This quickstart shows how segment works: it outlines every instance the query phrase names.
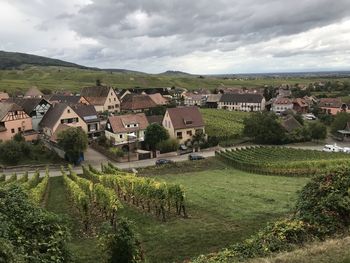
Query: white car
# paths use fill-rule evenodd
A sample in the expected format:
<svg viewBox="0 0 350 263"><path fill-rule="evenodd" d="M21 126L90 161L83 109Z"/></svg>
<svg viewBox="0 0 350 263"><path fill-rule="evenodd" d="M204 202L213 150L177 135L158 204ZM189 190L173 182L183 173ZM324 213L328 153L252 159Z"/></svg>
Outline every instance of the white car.
<svg viewBox="0 0 350 263"><path fill-rule="evenodd" d="M335 144L333 145L325 145L322 151L327 152L343 152L343 148L338 146Z"/></svg>
<svg viewBox="0 0 350 263"><path fill-rule="evenodd" d="M307 114L303 116L305 118L303 119L310 120L316 120L317 119L315 115L311 114Z"/></svg>
<svg viewBox="0 0 350 263"><path fill-rule="evenodd" d="M346 153L350 153L350 147L343 147L343 152Z"/></svg>

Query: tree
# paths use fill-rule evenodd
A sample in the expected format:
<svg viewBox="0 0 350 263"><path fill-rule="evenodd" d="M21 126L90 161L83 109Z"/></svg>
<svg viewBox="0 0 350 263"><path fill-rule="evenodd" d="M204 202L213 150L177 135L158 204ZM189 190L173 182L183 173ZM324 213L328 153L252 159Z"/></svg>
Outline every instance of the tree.
<svg viewBox="0 0 350 263"><path fill-rule="evenodd" d="M200 144L205 143L206 139L205 134L204 135L203 130L196 130L195 134L192 137L192 144L195 148L197 152L199 147Z"/></svg>
<svg viewBox="0 0 350 263"><path fill-rule="evenodd" d="M162 126L156 123L153 123L146 128L145 135L145 143L149 149L154 150L157 148L157 144L158 144L162 141L164 141L168 139L169 137L169 135L166 129Z"/></svg>
<svg viewBox="0 0 350 263"><path fill-rule="evenodd" d="M142 258L140 246L135 234L134 229L130 221L125 218L118 219L118 221L116 230L112 228L108 225L104 225L103 234L100 240L100 244L106 255L105 262L108 263L132 263L141 262Z"/></svg>
<svg viewBox="0 0 350 263"><path fill-rule="evenodd" d="M102 85L101 82L101 80L100 79L96 79L96 86L98 86L98 87Z"/></svg>
<svg viewBox="0 0 350 263"><path fill-rule="evenodd" d="M331 133L335 135L336 135L338 130L342 130L345 129L347 122L349 122L350 120L350 114L349 114L345 112L339 112L341 113L337 113L331 125Z"/></svg>
<svg viewBox="0 0 350 263"><path fill-rule="evenodd" d="M320 122L313 122L309 124L309 129L311 137L311 139L318 140L322 140L326 139L327 135L327 127L323 124Z"/></svg>
<svg viewBox="0 0 350 263"><path fill-rule="evenodd" d="M87 149L88 143L88 138L86 133L80 128L71 127L66 130L62 131L58 134L58 145L64 150L69 161L75 163L78 161L82 153Z"/></svg>
<svg viewBox="0 0 350 263"><path fill-rule="evenodd" d="M286 140L286 136L285 131L279 122L277 115L271 112L261 112L251 114L248 118L244 119L244 126L243 135L252 138L256 143L267 144L278 144L282 143Z"/></svg>
<svg viewBox="0 0 350 263"><path fill-rule="evenodd" d="M18 163L22 157L22 148L21 143L19 143L13 140L1 144L0 151L0 156L3 161L7 164L14 165L18 164Z"/></svg>

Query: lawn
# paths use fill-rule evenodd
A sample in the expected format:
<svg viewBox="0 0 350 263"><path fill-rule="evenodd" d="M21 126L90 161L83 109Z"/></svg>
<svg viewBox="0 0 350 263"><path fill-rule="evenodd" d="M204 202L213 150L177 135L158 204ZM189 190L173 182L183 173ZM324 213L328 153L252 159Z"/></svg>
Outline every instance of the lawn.
<svg viewBox="0 0 350 263"><path fill-rule="evenodd" d="M228 168L223 165L222 167L215 167L206 171L179 173L171 169L171 174L157 175L156 178L170 182L182 183L186 191L189 219L176 218L163 223L148 215L144 215L130 208L126 208L122 211L122 215L134 220L141 239L146 256L149 262L179 262L202 254L217 251L237 241L245 239L262 227L269 221L273 221L291 211L295 202L296 194L307 182L306 178L297 178L273 176L254 175Z"/></svg>

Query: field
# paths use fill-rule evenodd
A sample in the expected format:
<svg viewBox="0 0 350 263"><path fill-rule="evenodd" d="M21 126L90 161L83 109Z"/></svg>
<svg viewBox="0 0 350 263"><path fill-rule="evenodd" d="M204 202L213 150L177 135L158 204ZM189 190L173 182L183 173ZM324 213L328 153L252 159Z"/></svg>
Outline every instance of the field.
<svg viewBox="0 0 350 263"><path fill-rule="evenodd" d="M218 137L220 142L232 140L241 137L242 132L244 127L243 122L244 118L248 117L250 113L244 112L232 111L212 109L200 109L206 125L206 133L210 136L214 136Z"/></svg>
<svg viewBox="0 0 350 263"><path fill-rule="evenodd" d="M304 175L310 175L322 172L331 167L350 164L350 158L349 154L343 153L332 153L310 150L304 150L282 147L250 147L246 148L222 151L215 154L230 165L241 170L265 174L288 175L293 175L297 176Z"/></svg>
<svg viewBox="0 0 350 263"><path fill-rule="evenodd" d="M102 83L118 88L150 87L168 87L177 86L187 88L191 90L201 88L207 88L213 90L218 87L227 86L260 87L266 85L294 84L298 83L303 84L307 84L311 82L323 81L328 80L323 78L281 78L277 79L273 78L263 78L242 80L240 79L227 79L216 77L209 77L199 78L198 76L181 74L148 74L133 72L113 72L84 69L60 67L53 67L27 66L22 69L14 70L0 70L0 91L5 90L10 93L16 91L24 91L33 85L37 86L41 89L60 90L66 90L79 92L83 86L94 85L97 79L101 79Z"/></svg>

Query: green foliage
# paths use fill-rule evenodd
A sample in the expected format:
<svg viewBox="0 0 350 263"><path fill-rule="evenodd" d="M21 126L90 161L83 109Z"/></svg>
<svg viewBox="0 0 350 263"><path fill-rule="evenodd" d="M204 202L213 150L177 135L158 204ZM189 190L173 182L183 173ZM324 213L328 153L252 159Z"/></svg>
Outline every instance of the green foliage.
<svg viewBox="0 0 350 263"><path fill-rule="evenodd" d="M0 157L6 164L15 165L19 163L23 155L22 150L21 143L19 143L15 141L6 141L0 145Z"/></svg>
<svg viewBox="0 0 350 263"><path fill-rule="evenodd" d="M0 253L1 257L0 262L4 262L8 263L13 262L41 262L45 263L54 262L69 262L69 255L66 248L68 233L66 228L59 217L43 210L30 202L21 188L14 186L0 188ZM1 261L4 257L6 261Z"/></svg>
<svg viewBox="0 0 350 263"><path fill-rule="evenodd" d="M15 173L11 175L9 179L4 182L7 184L11 184L17 182L17 180L18 178L16 173Z"/></svg>
<svg viewBox="0 0 350 263"><path fill-rule="evenodd" d="M157 144L168 139L169 139L169 135L166 129L162 126L156 123L155 123L148 126L145 131L145 139L144 141L148 148L154 150L156 149Z"/></svg>
<svg viewBox="0 0 350 263"><path fill-rule="evenodd" d="M200 109L203 119L205 123L205 130L206 134L210 137L215 137L220 142L238 138L242 136L242 132L244 127L243 122L244 118L250 116L250 113L244 112L231 111L214 109Z"/></svg>
<svg viewBox="0 0 350 263"><path fill-rule="evenodd" d="M49 173L47 169L46 172L45 176L41 181L41 182L36 185L36 187L30 189L29 194L29 196L34 203L38 205L40 205L43 199L45 194L48 187L49 179Z"/></svg>
<svg viewBox="0 0 350 263"><path fill-rule="evenodd" d="M161 153L165 153L170 152L177 151L179 147L179 142L175 139L169 139L162 141L158 143L157 147L160 151Z"/></svg>
<svg viewBox="0 0 350 263"><path fill-rule="evenodd" d="M349 122L350 120L350 114L345 112L341 112L337 113L331 125L331 133L335 135L336 135L338 130L342 130L346 128L347 122Z"/></svg>
<svg viewBox="0 0 350 263"><path fill-rule="evenodd" d="M110 152L116 156L117 157L124 157L125 153L121 148L115 147L111 147L110 149L109 147L109 152Z"/></svg>
<svg viewBox="0 0 350 263"><path fill-rule="evenodd" d="M252 138L254 142L262 144L280 144L286 141L285 131L279 122L277 117L274 113L266 112L260 112L251 114L248 118L244 119L244 127L243 134L247 137Z"/></svg>
<svg viewBox="0 0 350 263"><path fill-rule="evenodd" d="M81 153L82 153L87 149L88 143L88 137L86 133L80 128L76 128L72 127L66 130L62 131L58 134L58 145L63 148L70 162L77 162L80 157Z"/></svg>
<svg viewBox="0 0 350 263"><path fill-rule="evenodd" d="M315 140L322 140L326 139L327 135L327 128L323 123L319 122L311 122L308 127L309 127L309 130L311 138Z"/></svg>
<svg viewBox="0 0 350 263"><path fill-rule="evenodd" d="M103 262L110 263L132 263L143 262L141 253L140 244L136 237L134 228L131 222L124 218L120 218L118 222L117 228L115 229L105 226L103 235L100 239L100 244L102 248L106 255L105 261Z"/></svg>
<svg viewBox="0 0 350 263"><path fill-rule="evenodd" d="M25 142L25 138L24 137L21 133L18 133L14 135L13 140L17 142Z"/></svg>
<svg viewBox="0 0 350 263"><path fill-rule="evenodd" d="M330 153L313 150L308 150L280 147L247 147L249 148L236 149L216 152L216 156L220 157L229 164L238 169L259 174L271 174L293 176L300 176L311 175L322 172L325 169L331 167L337 167L350 164L350 160L348 154L344 153Z"/></svg>

